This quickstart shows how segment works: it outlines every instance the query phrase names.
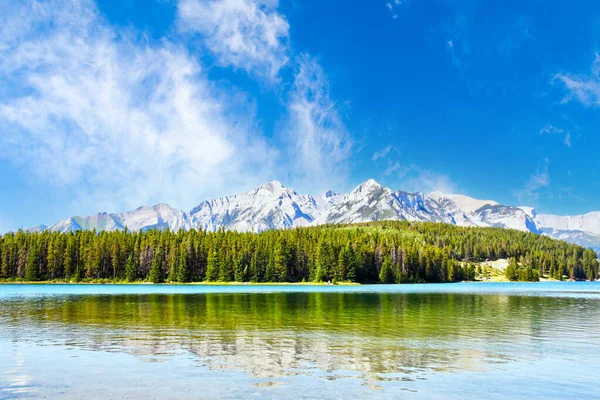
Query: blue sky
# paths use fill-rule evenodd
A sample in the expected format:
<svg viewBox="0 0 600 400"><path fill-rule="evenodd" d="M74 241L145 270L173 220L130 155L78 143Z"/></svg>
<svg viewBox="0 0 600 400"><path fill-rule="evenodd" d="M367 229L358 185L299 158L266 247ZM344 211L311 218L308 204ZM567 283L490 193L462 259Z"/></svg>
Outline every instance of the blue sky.
<svg viewBox="0 0 600 400"><path fill-rule="evenodd" d="M187 210L206 198L240 192L275 178L301 192L318 193L328 188L344 192L370 177L393 189L456 192L509 204L534 206L543 213L576 214L600 209L598 148L600 144L600 2L579 0L574 2L409 0L356 2L297 0L93 0L0 1L0 232L102 211L116 212L162 201Z"/></svg>

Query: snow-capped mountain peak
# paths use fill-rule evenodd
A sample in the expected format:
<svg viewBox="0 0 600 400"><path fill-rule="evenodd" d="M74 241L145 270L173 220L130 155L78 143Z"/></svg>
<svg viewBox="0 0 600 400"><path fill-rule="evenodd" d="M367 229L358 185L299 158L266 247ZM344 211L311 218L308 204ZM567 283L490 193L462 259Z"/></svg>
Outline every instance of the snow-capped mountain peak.
<svg viewBox="0 0 600 400"><path fill-rule="evenodd" d="M352 194L368 194L384 189L384 187L382 186L374 180L372 179L368 179L368 180L362 183L355 188L351 193Z"/></svg>
<svg viewBox="0 0 600 400"><path fill-rule="evenodd" d="M286 192L286 188L277 180L272 181L264 184L260 186L251 192L256 194L260 193L263 194L267 193L277 197Z"/></svg>
<svg viewBox="0 0 600 400"><path fill-rule="evenodd" d="M202 229L212 231L222 228L231 230L260 232L269 229L281 229L329 223L349 223L388 219L439 222L464 226L486 226L507 228L538 233L600 249L600 211L577 216L559 216L547 214L538 214L532 207L515 207L502 205L492 200L481 200L458 194L445 194L437 190L426 195L419 192L413 193L400 190L394 191L370 179L359 185L347 194L340 194L330 190L316 196L300 194L276 181L271 181L245 193L203 201L188 213L165 204L139 207L135 210L121 213L100 213L86 217L74 217L63 220L49 227L38 226L31 231L46 230L64 232L80 230L120 230L126 228L133 231L153 229Z"/></svg>

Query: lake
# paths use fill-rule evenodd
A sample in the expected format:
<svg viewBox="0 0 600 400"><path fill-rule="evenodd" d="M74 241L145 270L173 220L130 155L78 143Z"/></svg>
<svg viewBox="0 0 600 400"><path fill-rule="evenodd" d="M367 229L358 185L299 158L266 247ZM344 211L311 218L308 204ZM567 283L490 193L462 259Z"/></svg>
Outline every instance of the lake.
<svg viewBox="0 0 600 400"><path fill-rule="evenodd" d="M179 285L0 285L0 398L96 398L245 399L250 398L359 399L568 398L597 398L600 363L600 282L554 282L550 283L480 283L341 286Z"/></svg>

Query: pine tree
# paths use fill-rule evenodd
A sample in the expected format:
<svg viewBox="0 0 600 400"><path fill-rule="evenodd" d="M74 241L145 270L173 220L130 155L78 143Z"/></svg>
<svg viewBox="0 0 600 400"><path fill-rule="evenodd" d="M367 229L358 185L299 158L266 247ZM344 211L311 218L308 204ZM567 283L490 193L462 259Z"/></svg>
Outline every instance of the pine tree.
<svg viewBox="0 0 600 400"><path fill-rule="evenodd" d="M40 257L39 250L37 244L33 244L29 251L28 260L27 265L25 269L25 275L24 277L26 281L39 281L39 271Z"/></svg>
<svg viewBox="0 0 600 400"><path fill-rule="evenodd" d="M219 273L218 280L222 282L230 282L234 280L234 267L232 257L230 253L226 251L226 247L222 245L220 252L221 255L219 259L220 260L219 265Z"/></svg>
<svg viewBox="0 0 600 400"><path fill-rule="evenodd" d="M342 247L338 255L338 259L336 272L335 277L336 280L341 282L345 281L346 277L346 270L348 263L348 258L347 251L346 247Z"/></svg>
<svg viewBox="0 0 600 400"><path fill-rule="evenodd" d="M1 267L0 269L1 277L5 279L11 277L10 268L10 264L9 253L8 248L4 249L1 245L0 248L0 261Z"/></svg>
<svg viewBox="0 0 600 400"><path fill-rule="evenodd" d="M88 257L87 256L86 269L86 277L91 278L99 278L101 273L100 266L100 262L99 241L93 241L89 246L87 253Z"/></svg>
<svg viewBox="0 0 600 400"><path fill-rule="evenodd" d="M75 249L74 236L70 235L67 239L67 242L63 261L65 277L69 279L74 275L74 267Z"/></svg>
<svg viewBox="0 0 600 400"><path fill-rule="evenodd" d="M119 244L116 242L112 244L111 249L111 265L113 273L113 281L118 276L121 274L121 258Z"/></svg>
<svg viewBox="0 0 600 400"><path fill-rule="evenodd" d="M260 272L258 266L258 257L256 249L252 254L250 262L250 281L253 282L259 282L261 281L261 277Z"/></svg>
<svg viewBox="0 0 600 400"><path fill-rule="evenodd" d="M268 255L268 259L266 264L264 281L269 282L273 282L274 276L275 276L274 269L274 255L273 251L270 251Z"/></svg>
<svg viewBox="0 0 600 400"><path fill-rule="evenodd" d="M275 247L273 254L273 273L271 281L276 282L284 282L286 278L287 265L285 256L283 248L281 243L278 243Z"/></svg>
<svg viewBox="0 0 600 400"><path fill-rule="evenodd" d="M178 271L179 255L178 251L179 247L176 245L172 245L169 255L169 268L168 279L167 277L168 282L176 282L178 279Z"/></svg>
<svg viewBox="0 0 600 400"><path fill-rule="evenodd" d="M137 277L136 266L133 251L129 256L126 263L125 272L125 278L127 282L133 282L135 281Z"/></svg>
<svg viewBox="0 0 600 400"><path fill-rule="evenodd" d="M317 282L322 282L328 280L329 258L328 256L329 250L327 243L323 240L321 240L318 245L316 253L315 268L315 273L314 280Z"/></svg>
<svg viewBox="0 0 600 400"><path fill-rule="evenodd" d="M154 257L152 261L151 268L149 274L149 281L153 283L162 283L163 279L162 268L162 251L160 247L154 252Z"/></svg>
<svg viewBox="0 0 600 400"><path fill-rule="evenodd" d="M238 256L235 261L234 274L234 280L237 282L243 282L247 281L248 265L248 259L247 261L248 255L244 249Z"/></svg>
<svg viewBox="0 0 600 400"><path fill-rule="evenodd" d="M346 267L345 265L346 272L345 279L351 282L355 282L356 280L357 261L356 254L352 245L348 242L346 246L345 254L346 258Z"/></svg>
<svg viewBox="0 0 600 400"><path fill-rule="evenodd" d="M209 282L213 282L217 281L219 277L220 259L218 252L211 247L209 251L208 264L207 262L206 280Z"/></svg>
<svg viewBox="0 0 600 400"><path fill-rule="evenodd" d="M190 276L189 265L187 259L187 247L182 242L180 249L179 255L178 276L178 282L185 283L190 281Z"/></svg>
<svg viewBox="0 0 600 400"><path fill-rule="evenodd" d="M387 257L384 257L383 261L379 275L379 279L381 283L385 283L387 284L392 283L394 282L394 278L392 270L391 259Z"/></svg>
<svg viewBox="0 0 600 400"><path fill-rule="evenodd" d="M57 270L58 272L57 263L57 253L54 239L50 239L47 249L47 258L49 278L52 280L58 277Z"/></svg>

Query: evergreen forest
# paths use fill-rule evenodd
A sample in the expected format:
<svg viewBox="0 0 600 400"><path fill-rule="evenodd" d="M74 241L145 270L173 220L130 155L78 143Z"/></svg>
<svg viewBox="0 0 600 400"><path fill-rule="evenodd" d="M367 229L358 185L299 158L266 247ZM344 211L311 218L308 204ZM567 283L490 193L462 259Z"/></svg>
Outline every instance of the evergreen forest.
<svg viewBox="0 0 600 400"><path fill-rule="evenodd" d="M497 228L471 228L435 223L413 223L405 221L381 221L368 223L345 225L330 225L253 233L242 233L222 230L215 232L196 230L178 232L154 230L143 232L117 231L109 232L81 231L66 233L47 232L31 233L20 231L0 236L0 279L4 281L127 282L258 282L329 282L386 283L448 282L475 280L479 274L479 262L502 259L510 260L505 275L508 280L535 281L542 277L557 279L594 280L598 278L598 255L591 249L531 233Z"/></svg>

